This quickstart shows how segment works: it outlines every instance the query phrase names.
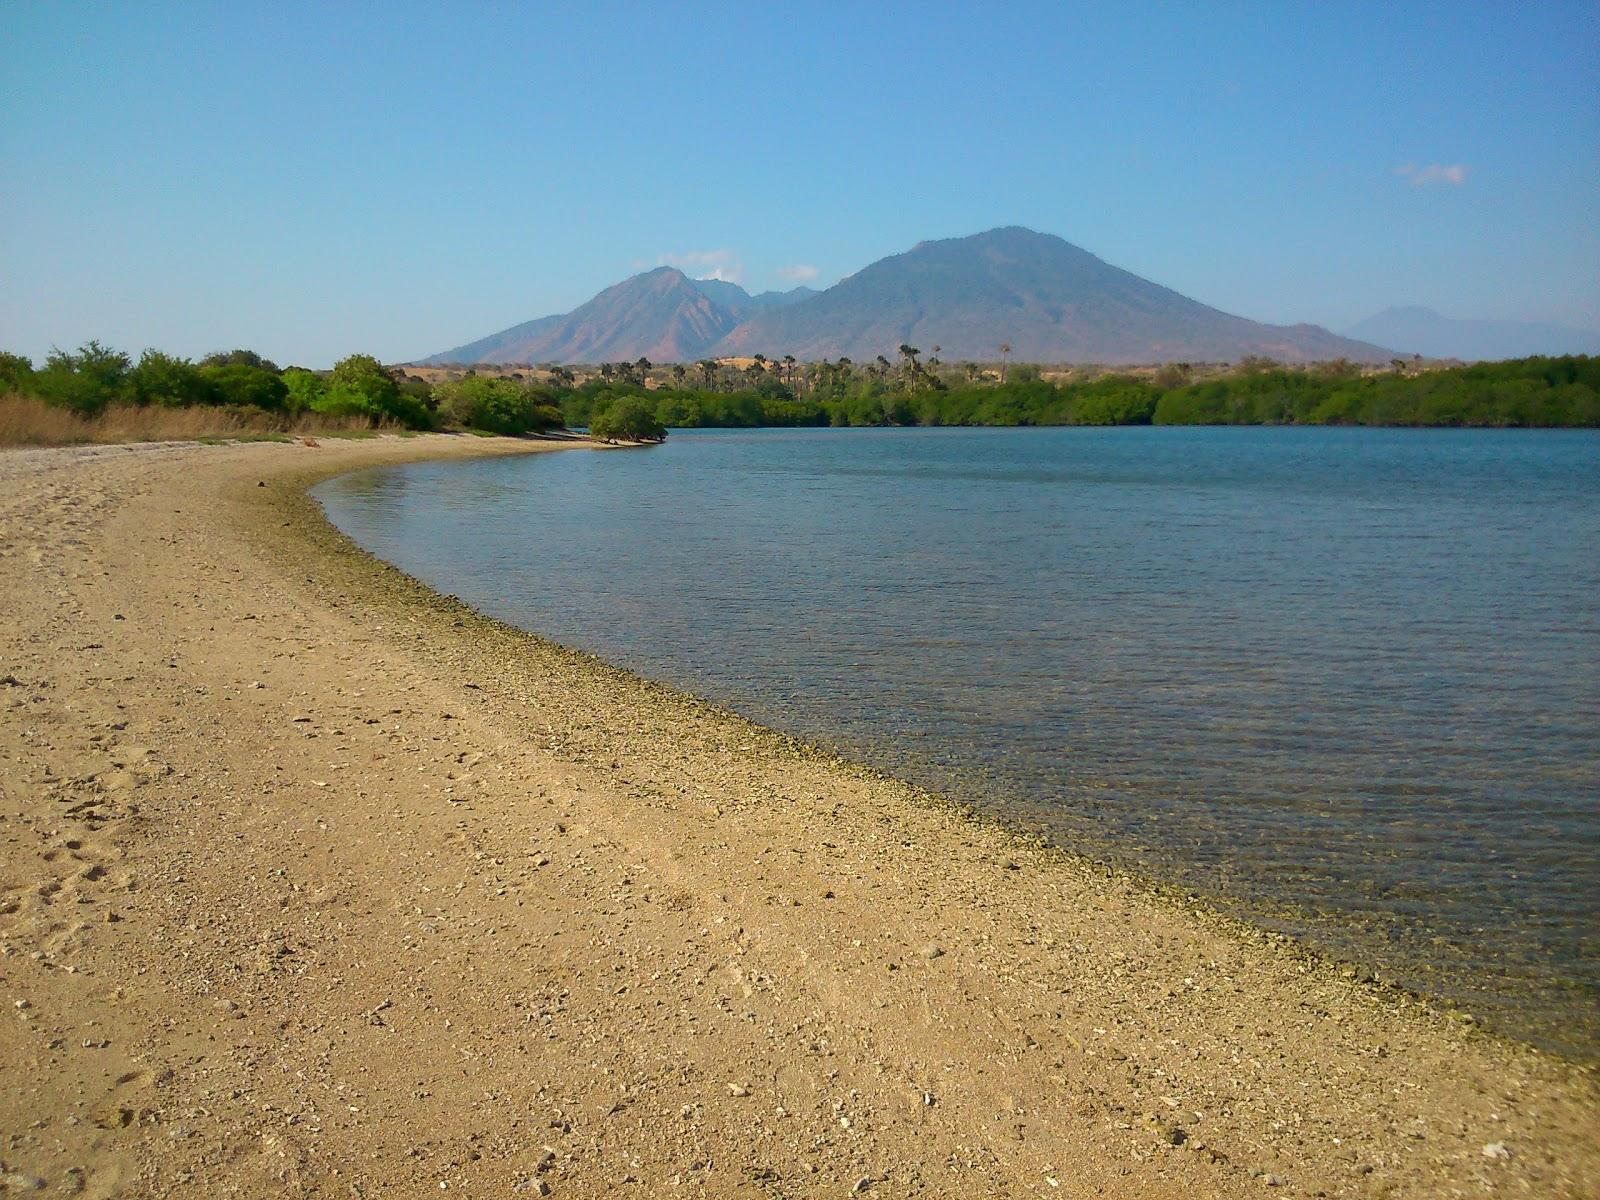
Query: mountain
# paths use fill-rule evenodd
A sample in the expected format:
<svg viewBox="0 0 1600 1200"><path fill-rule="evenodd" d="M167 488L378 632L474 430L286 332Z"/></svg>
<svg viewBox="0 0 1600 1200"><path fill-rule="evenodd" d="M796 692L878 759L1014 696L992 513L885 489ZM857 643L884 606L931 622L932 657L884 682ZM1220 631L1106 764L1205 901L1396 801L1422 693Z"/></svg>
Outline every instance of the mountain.
<svg viewBox="0 0 1600 1200"><path fill-rule="evenodd" d="M705 349L736 327L740 317L675 268L663 267L632 277L605 290L569 314L542 318L420 360L423 364L493 362L534 362L591 363L635 360L642 356L658 362L690 361L701 356ZM735 285L727 284L741 295L750 297Z"/></svg>
<svg viewBox="0 0 1600 1200"><path fill-rule="evenodd" d="M752 295L736 284L718 279L700 279L691 281L695 287L742 321L755 312L781 308L800 302L818 294L814 289L802 286L786 291L769 291Z"/></svg>
<svg viewBox="0 0 1600 1200"><path fill-rule="evenodd" d="M785 307L807 300L819 294L818 290L802 285L786 291L769 291L756 294L750 298L753 307L758 310L767 310Z"/></svg>
<svg viewBox="0 0 1600 1200"><path fill-rule="evenodd" d="M531 362L536 360L524 354L525 348L541 343L548 333L566 319L563 313L526 322L468 344L417 361L419 365L437 365L447 363L486 363Z"/></svg>
<svg viewBox="0 0 1600 1200"><path fill-rule="evenodd" d="M1349 328L1346 335L1387 345L1409 354L1419 354L1431 358L1450 358L1468 361L1510 359L1535 355L1600 354L1600 332L1542 323L1450 318L1423 306L1392 307Z"/></svg>
<svg viewBox="0 0 1600 1200"><path fill-rule="evenodd" d="M930 353L936 344L944 358L993 361L1005 342L1016 361L1122 364L1170 361L1228 362L1252 355L1292 362L1323 360L1388 361L1393 352L1310 325L1272 326L1224 313L1120 269L1056 237L1012 226L964 238L924 242L905 253L879 260L823 292L804 287L753 296L727 280L691 280L673 267L660 267L608 288L572 313L542 318L420 360L427 364L462 362L532 362L595 363L648 358L659 363L762 353L808 360L846 356L861 360L894 355L900 343L913 343Z"/></svg>
<svg viewBox="0 0 1600 1200"><path fill-rule="evenodd" d="M755 308L754 298L743 288L737 284L722 280L710 278L706 279L691 280L692 285L739 320L745 319Z"/></svg>
<svg viewBox="0 0 1600 1200"><path fill-rule="evenodd" d="M690 280L675 268L664 267L632 277L602 292L572 313L543 317L419 360L419 364L541 362L582 363L633 361L642 356L658 362L693 361L750 315L797 304L819 293L803 286L787 291L769 291L752 296L737 284L717 279Z"/></svg>
<svg viewBox="0 0 1600 1200"><path fill-rule="evenodd" d="M1113 266L1059 238L1012 226L964 238L924 242L907 252L878 261L808 300L771 312L753 315L711 348L711 355L790 354L802 360L848 356L858 360L893 354L900 343L914 343L928 353L935 344L944 358L995 359L1003 342L1017 361L1123 363L1171 361L1233 361L1249 354L1294 362L1343 358L1383 362L1393 356L1379 346L1343 338L1314 325L1272 326L1224 313Z"/></svg>

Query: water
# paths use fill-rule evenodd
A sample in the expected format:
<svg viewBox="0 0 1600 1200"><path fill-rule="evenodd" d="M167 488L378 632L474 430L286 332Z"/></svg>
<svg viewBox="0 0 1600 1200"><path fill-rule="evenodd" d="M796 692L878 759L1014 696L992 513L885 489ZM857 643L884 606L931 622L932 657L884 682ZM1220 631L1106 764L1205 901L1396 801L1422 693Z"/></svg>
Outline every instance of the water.
<svg viewBox="0 0 1600 1200"><path fill-rule="evenodd" d="M317 489L334 522L383 558L490 613L966 799L1071 847L1191 886L1421 991L1463 1002L1506 1030L1586 1059L1600 1055L1600 441L1594 432L1243 429L781 431L677 433L661 448L410 466L345 476Z"/></svg>

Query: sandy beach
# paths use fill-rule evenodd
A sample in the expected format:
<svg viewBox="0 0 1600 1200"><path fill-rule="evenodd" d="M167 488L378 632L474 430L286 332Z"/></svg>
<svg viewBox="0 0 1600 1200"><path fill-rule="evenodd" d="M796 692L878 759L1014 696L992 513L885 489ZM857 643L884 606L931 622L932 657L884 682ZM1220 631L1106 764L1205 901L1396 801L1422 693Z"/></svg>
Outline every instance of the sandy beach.
<svg viewBox="0 0 1600 1200"><path fill-rule="evenodd" d="M0 465L0 1194L111 1196L711 1196L1591 1197L1600 1193L1600 1094L1593 1073L1490 1035L1342 966L1117 873L1020 840L912 788L473 613L361 553L327 525L303 491L316 479L374 463L559 449L561 444L430 436L297 444L169 445L5 452Z"/></svg>

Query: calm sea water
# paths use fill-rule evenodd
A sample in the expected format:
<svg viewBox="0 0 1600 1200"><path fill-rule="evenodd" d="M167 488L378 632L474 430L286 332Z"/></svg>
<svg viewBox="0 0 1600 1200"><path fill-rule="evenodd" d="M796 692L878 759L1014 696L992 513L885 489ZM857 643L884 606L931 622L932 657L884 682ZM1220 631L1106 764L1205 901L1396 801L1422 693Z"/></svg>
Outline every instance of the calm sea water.
<svg viewBox="0 0 1600 1200"><path fill-rule="evenodd" d="M1082 851L1195 887L1418 990L1462 1001L1509 1031L1588 1058L1600 1050L1600 434L1584 432L1247 429L781 431L676 433L661 448L402 467L342 477L317 489L332 519L368 549L487 612L961 797Z"/></svg>

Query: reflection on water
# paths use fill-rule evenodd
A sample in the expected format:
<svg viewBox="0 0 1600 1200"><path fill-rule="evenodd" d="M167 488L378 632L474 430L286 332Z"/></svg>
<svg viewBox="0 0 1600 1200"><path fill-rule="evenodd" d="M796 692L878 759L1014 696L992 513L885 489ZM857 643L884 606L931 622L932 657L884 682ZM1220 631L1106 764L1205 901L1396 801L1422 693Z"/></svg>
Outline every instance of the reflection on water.
<svg viewBox="0 0 1600 1200"><path fill-rule="evenodd" d="M1600 438L1592 432L1092 429L680 433L654 450L430 464L346 476L317 490L336 523L388 560L496 615L987 806L1072 846L1217 893L1425 991L1463 1000L1522 1034L1592 1056L1600 1037Z"/></svg>

